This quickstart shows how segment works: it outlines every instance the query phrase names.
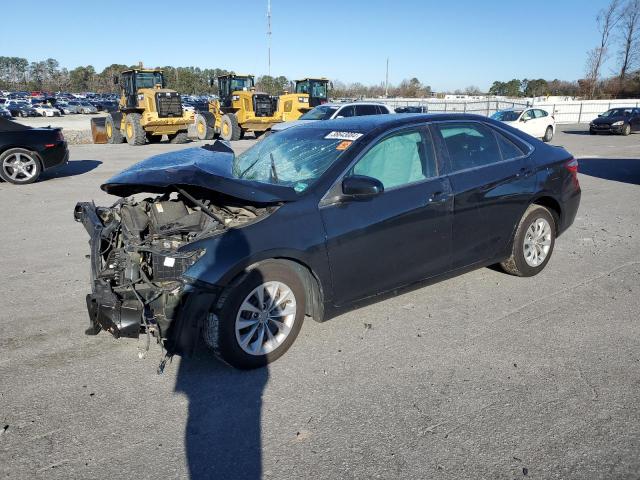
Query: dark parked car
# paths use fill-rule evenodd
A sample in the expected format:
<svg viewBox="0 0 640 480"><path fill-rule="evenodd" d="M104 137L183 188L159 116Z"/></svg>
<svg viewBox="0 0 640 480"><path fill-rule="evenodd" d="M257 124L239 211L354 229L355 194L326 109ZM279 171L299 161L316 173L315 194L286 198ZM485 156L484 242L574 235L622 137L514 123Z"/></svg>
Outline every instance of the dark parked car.
<svg viewBox="0 0 640 480"><path fill-rule="evenodd" d="M596 134L601 132L628 135L632 132L640 131L640 108L626 107L628 108L614 108L607 111L600 115L590 123L590 134Z"/></svg>
<svg viewBox="0 0 640 480"><path fill-rule="evenodd" d="M406 106L404 107L399 107L395 108L395 112L398 113L427 113L428 109L427 107L423 106Z"/></svg>
<svg viewBox="0 0 640 480"><path fill-rule="evenodd" d="M237 157L225 142L151 157L114 176L101 187L106 192L123 198L112 207L97 207L92 203L77 203L74 215L91 235L92 293L86 298L91 321L88 334L104 329L117 336L136 337L142 332L155 335L170 354L190 354L200 334L219 357L237 368L256 368L280 357L295 340L305 315L323 321L387 294L498 262L506 272L523 277L537 274L548 264L557 237L573 223L581 196L577 175L577 161L563 148L546 145L522 132L485 117L466 115L377 115L311 123L270 136ZM129 196L145 191L158 196L135 201Z"/></svg>
<svg viewBox="0 0 640 480"><path fill-rule="evenodd" d="M10 112L13 117L24 117L39 116L38 112L30 105L26 103L22 103L10 102L6 107Z"/></svg>
<svg viewBox="0 0 640 480"><path fill-rule="evenodd" d="M13 184L26 184L35 182L43 171L67 163L69 154L61 129L57 128L33 128L0 118L0 179Z"/></svg>

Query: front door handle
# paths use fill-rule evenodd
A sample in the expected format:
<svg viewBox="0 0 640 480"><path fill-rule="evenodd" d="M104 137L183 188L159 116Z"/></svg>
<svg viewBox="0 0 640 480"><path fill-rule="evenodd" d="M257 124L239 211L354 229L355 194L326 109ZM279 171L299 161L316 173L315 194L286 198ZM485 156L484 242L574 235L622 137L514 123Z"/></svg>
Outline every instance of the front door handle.
<svg viewBox="0 0 640 480"><path fill-rule="evenodd" d="M519 177L527 177L531 175L533 173L531 169L524 167L520 169L518 174L516 175Z"/></svg>

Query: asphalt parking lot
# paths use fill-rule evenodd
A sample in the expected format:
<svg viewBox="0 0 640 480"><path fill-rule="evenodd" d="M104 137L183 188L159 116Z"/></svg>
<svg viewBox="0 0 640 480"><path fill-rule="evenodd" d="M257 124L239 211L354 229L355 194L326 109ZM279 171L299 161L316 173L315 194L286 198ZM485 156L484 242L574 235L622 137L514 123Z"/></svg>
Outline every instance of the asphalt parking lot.
<svg viewBox="0 0 640 480"><path fill-rule="evenodd" d="M559 239L549 265L538 277L520 279L486 268L355 311L322 324L307 321L291 350L267 369L241 373L218 363L203 347L192 359L175 358L162 376L155 373L161 354L155 347L141 360L136 340L116 340L104 333L91 338L83 333L88 323L84 298L89 288L88 235L72 218L73 207L80 199L105 204L115 200L99 190L99 184L121 169L152 154L201 145L72 145L70 164L35 184L19 187L0 183L0 207L2 214L0 265L0 476L7 478L198 478L312 478L323 479L378 478L540 478L639 478L640 452L640 133L628 137L588 136L584 125L561 126L554 140L580 158L581 207L573 227ZM234 143L238 152L249 147L253 139Z"/></svg>

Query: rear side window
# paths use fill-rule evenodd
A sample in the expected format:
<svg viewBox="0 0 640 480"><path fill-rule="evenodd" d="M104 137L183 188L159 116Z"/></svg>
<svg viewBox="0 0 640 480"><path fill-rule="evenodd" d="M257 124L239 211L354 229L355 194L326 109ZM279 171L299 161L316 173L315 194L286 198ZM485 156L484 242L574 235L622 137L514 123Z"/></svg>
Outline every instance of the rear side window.
<svg viewBox="0 0 640 480"><path fill-rule="evenodd" d="M377 105L376 107L378 114L387 114L389 113L388 109L384 106L380 105Z"/></svg>
<svg viewBox="0 0 640 480"><path fill-rule="evenodd" d="M451 163L451 168L453 172L488 165L502 160L501 152L494 134L492 130L480 123L452 122L450 123L443 123L435 125L443 138L448 151Z"/></svg>
<svg viewBox="0 0 640 480"><path fill-rule="evenodd" d="M522 118L526 120L530 120L534 118L534 114L533 110L528 110L523 114Z"/></svg>
<svg viewBox="0 0 640 480"><path fill-rule="evenodd" d="M548 113L545 111L539 109L535 109L534 112L536 118L542 118L548 116Z"/></svg>
<svg viewBox="0 0 640 480"><path fill-rule="evenodd" d="M507 160L517 158L525 155L524 151L505 136L499 132L495 132L496 137L500 150L502 154L502 159Z"/></svg>
<svg viewBox="0 0 640 480"><path fill-rule="evenodd" d="M378 113L375 105L356 105L355 107L357 116L372 115L374 115Z"/></svg>

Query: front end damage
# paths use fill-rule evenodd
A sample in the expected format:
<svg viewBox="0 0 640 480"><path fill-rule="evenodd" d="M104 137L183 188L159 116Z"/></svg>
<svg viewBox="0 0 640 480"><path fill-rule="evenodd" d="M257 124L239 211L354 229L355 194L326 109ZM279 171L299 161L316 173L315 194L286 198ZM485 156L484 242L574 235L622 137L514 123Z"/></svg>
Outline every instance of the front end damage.
<svg viewBox="0 0 640 480"><path fill-rule="evenodd" d="M174 186L161 195L137 201L133 197L121 199L110 207L96 207L93 203L81 202L75 206L74 219L82 223L90 236L91 260L91 292L86 299L90 322L87 334L98 334L102 329L117 337L137 338L141 334L146 335L146 346L140 355L149 348L150 339L154 337L170 357L175 354L188 355L192 352L199 337L202 325L220 293L218 288L190 277L186 273L206 252L199 240L218 235L230 228L236 228L258 220L278 207L272 206L263 207L219 202L215 203L200 192L192 195L185 187Z"/></svg>

